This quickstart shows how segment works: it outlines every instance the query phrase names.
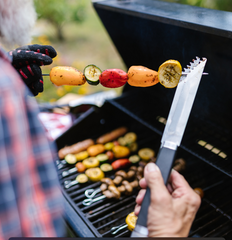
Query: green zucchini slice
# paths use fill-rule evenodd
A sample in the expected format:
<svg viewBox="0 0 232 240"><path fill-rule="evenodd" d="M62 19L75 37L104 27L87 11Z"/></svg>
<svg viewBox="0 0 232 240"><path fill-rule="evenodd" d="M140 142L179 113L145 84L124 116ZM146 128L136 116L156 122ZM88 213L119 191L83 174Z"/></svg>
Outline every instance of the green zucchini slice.
<svg viewBox="0 0 232 240"><path fill-rule="evenodd" d="M93 64L89 64L91 65L87 65L84 69L84 72L83 72L85 76L87 82L91 85L98 85L99 83L99 76L101 75L102 71L101 72L100 68Z"/></svg>
<svg viewBox="0 0 232 240"><path fill-rule="evenodd" d="M109 172L113 170L113 166L112 168L111 164L107 163L105 163L101 165L100 168L103 172Z"/></svg>
<svg viewBox="0 0 232 240"><path fill-rule="evenodd" d="M100 163L101 161L101 163L106 161L110 159L109 158L107 154L103 153L101 154L99 154L95 157L97 158Z"/></svg>
<svg viewBox="0 0 232 240"><path fill-rule="evenodd" d="M140 161L140 157L137 155L133 155L129 157L129 161L132 163L136 163Z"/></svg>
<svg viewBox="0 0 232 240"><path fill-rule="evenodd" d="M67 154L64 159L65 159L65 161L69 164L74 164L78 161L77 160L75 156L76 155L71 154Z"/></svg>

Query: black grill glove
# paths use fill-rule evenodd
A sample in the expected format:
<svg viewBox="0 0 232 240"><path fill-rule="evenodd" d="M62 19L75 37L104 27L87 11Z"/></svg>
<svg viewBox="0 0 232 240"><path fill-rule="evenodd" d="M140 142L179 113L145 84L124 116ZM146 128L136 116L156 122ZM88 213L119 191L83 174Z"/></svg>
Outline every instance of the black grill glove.
<svg viewBox="0 0 232 240"><path fill-rule="evenodd" d="M53 62L52 58L54 58L57 54L55 50L52 46L46 45L40 45L36 44L34 45L29 45L18 48L9 52L10 55L12 55L12 64L14 67L18 72L25 83L31 91L35 97L36 96L37 96L39 92L43 92L43 81L42 72L40 66L47 65L51 64Z"/></svg>

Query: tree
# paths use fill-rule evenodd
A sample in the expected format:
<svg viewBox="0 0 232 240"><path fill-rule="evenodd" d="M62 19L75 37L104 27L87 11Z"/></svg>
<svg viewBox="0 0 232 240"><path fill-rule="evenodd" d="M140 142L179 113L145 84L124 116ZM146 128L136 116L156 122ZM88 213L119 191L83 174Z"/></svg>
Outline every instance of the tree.
<svg viewBox="0 0 232 240"><path fill-rule="evenodd" d="M40 19L45 19L49 22L56 28L57 32L57 36L60 41L64 40L64 37L62 29L65 23L70 22L81 22L84 20L86 5L87 0L36 0L34 1L39 20Z"/></svg>

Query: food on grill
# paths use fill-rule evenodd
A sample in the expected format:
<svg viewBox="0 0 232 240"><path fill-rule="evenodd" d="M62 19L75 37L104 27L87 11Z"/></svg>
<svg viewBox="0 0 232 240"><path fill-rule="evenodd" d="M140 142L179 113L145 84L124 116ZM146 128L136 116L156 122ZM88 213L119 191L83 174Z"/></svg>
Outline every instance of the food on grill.
<svg viewBox="0 0 232 240"><path fill-rule="evenodd" d="M128 145L128 149L129 148L131 152L136 152L138 148L138 144L135 142L131 143Z"/></svg>
<svg viewBox="0 0 232 240"><path fill-rule="evenodd" d="M109 142L105 144L104 143L105 150L111 150L113 148L114 144L113 142Z"/></svg>
<svg viewBox="0 0 232 240"><path fill-rule="evenodd" d="M55 66L57 67L53 67L50 72L50 78L51 82L55 84L56 86L67 85L84 85L82 84L86 83L86 79L83 73L75 68L74 67L66 66Z"/></svg>
<svg viewBox="0 0 232 240"><path fill-rule="evenodd" d="M94 167L96 168L91 168L87 169L85 173L90 180L94 182L95 182L99 181L105 177L104 172L98 167Z"/></svg>
<svg viewBox="0 0 232 240"><path fill-rule="evenodd" d="M126 144L130 144L136 141L137 139L137 135L133 132L129 132L125 134L124 139L126 143Z"/></svg>
<svg viewBox="0 0 232 240"><path fill-rule="evenodd" d="M104 71L103 71L99 77L99 80L102 86L103 85L104 87L113 88L117 88L123 86L127 82L128 78L128 77L127 73L120 69L108 69Z"/></svg>
<svg viewBox="0 0 232 240"><path fill-rule="evenodd" d="M101 181L102 183L100 187L101 191L103 191L107 190L108 186L110 185L114 185L113 180L109 178L105 178L101 179Z"/></svg>
<svg viewBox="0 0 232 240"><path fill-rule="evenodd" d="M114 170L117 170L128 167L131 163L127 158L123 159L120 159L116 160L112 163L111 164Z"/></svg>
<svg viewBox="0 0 232 240"><path fill-rule="evenodd" d="M118 138L118 141L119 145L124 146L127 144L124 138L125 137L122 137Z"/></svg>
<svg viewBox="0 0 232 240"><path fill-rule="evenodd" d="M138 166L137 169L136 175L136 179L141 180L143 177L144 167L140 166Z"/></svg>
<svg viewBox="0 0 232 240"><path fill-rule="evenodd" d="M102 192L107 198L114 198L119 199L121 197L121 193L120 192L117 188L117 187L113 185L109 185L107 190L106 190Z"/></svg>
<svg viewBox="0 0 232 240"><path fill-rule="evenodd" d="M98 154L96 157L100 163L107 162L105 161L109 160L109 158L107 154L105 153L100 153L102 154Z"/></svg>
<svg viewBox="0 0 232 240"><path fill-rule="evenodd" d="M89 147L88 147L87 151L89 155L89 156L94 157L101 153L102 153L106 150L105 149L103 144L96 144L94 145L93 145Z"/></svg>
<svg viewBox="0 0 232 240"><path fill-rule="evenodd" d="M90 157L82 161L83 165L87 168L92 168L97 167L101 164L100 163L96 157Z"/></svg>
<svg viewBox="0 0 232 240"><path fill-rule="evenodd" d="M129 157L129 161L132 163L138 163L140 161L140 157L137 155L133 155Z"/></svg>
<svg viewBox="0 0 232 240"><path fill-rule="evenodd" d="M88 182L88 178L86 174L82 173L84 174L80 174L76 177L76 181L79 183L84 183Z"/></svg>
<svg viewBox="0 0 232 240"><path fill-rule="evenodd" d="M140 149L138 152L139 157L143 160L146 161L148 161L155 156L155 153L152 149L148 148L142 148L144 149Z"/></svg>
<svg viewBox="0 0 232 240"><path fill-rule="evenodd" d="M77 161L81 161L87 158L89 155L87 151L83 151L81 152L80 152L76 154L75 155Z"/></svg>
<svg viewBox="0 0 232 240"><path fill-rule="evenodd" d="M127 195L131 195L133 191L133 187L131 185L127 180L123 180L122 183L122 184L125 188L125 190L124 194Z"/></svg>
<svg viewBox="0 0 232 240"><path fill-rule="evenodd" d="M115 173L115 179L114 177L113 182L116 186L117 185L121 184L122 181L127 178L127 174L124 170L120 170Z"/></svg>
<svg viewBox="0 0 232 240"><path fill-rule="evenodd" d="M106 154L108 157L110 161L114 159L114 155L112 151L107 151Z"/></svg>
<svg viewBox="0 0 232 240"><path fill-rule="evenodd" d="M66 162L70 164L75 164L77 161L76 157L74 156L76 155L71 154L67 154L64 159L65 159Z"/></svg>
<svg viewBox="0 0 232 240"><path fill-rule="evenodd" d="M137 167L135 166L131 166L128 172L127 173L127 179L129 179L129 180L135 177L136 175Z"/></svg>
<svg viewBox="0 0 232 240"><path fill-rule="evenodd" d="M100 169L104 172L109 172L113 170L113 166L112 168L111 164L107 163L103 163L100 167Z"/></svg>
<svg viewBox="0 0 232 240"><path fill-rule="evenodd" d="M77 171L81 173L84 172L85 172L86 168L84 164L82 162L78 162L78 164L77 162L75 166L77 170Z"/></svg>
<svg viewBox="0 0 232 240"><path fill-rule="evenodd" d="M118 138L123 135L127 132L127 128L125 127L120 127L116 129L99 137L96 141L96 143L104 144L108 142L110 142Z"/></svg>
<svg viewBox="0 0 232 240"><path fill-rule="evenodd" d="M137 220L137 217L134 213L133 211L132 213L128 214L125 220L126 223L129 230L132 231L134 230Z"/></svg>
<svg viewBox="0 0 232 240"><path fill-rule="evenodd" d="M114 154L115 158L122 158L127 157L130 153L130 151L128 147L119 145L118 146L114 146L112 149L112 150Z"/></svg>
<svg viewBox="0 0 232 240"><path fill-rule="evenodd" d="M200 188L194 188L194 190L202 199L204 195L204 191Z"/></svg>
<svg viewBox="0 0 232 240"><path fill-rule="evenodd" d="M174 60L168 60L161 64L158 70L158 79L159 81L164 87L169 88L173 88L177 86L179 82L180 78L182 74L182 67L180 63L178 61Z"/></svg>
<svg viewBox="0 0 232 240"><path fill-rule="evenodd" d="M129 85L139 87L147 87L152 86L158 83L159 82L158 77L158 72L150 69L146 67L142 66L131 66L128 71L128 81L127 81Z"/></svg>
<svg viewBox="0 0 232 240"><path fill-rule="evenodd" d="M93 145L94 145L94 141L91 139L86 139L86 140L76 143L70 146L65 146L67 147L62 148L58 151L58 155L60 159L63 159L66 155L72 153L70 154L75 154L80 152L83 151L87 150L87 148Z"/></svg>
<svg viewBox="0 0 232 240"><path fill-rule="evenodd" d="M173 170L174 168L176 171L180 172L184 170L185 170L186 164L185 160L183 158L178 158L180 159L176 159L174 162Z"/></svg>
<svg viewBox="0 0 232 240"><path fill-rule="evenodd" d="M99 83L99 76L100 76L102 72L100 68L93 64L90 64L85 67L83 72L85 77L87 81L90 85L98 85Z"/></svg>

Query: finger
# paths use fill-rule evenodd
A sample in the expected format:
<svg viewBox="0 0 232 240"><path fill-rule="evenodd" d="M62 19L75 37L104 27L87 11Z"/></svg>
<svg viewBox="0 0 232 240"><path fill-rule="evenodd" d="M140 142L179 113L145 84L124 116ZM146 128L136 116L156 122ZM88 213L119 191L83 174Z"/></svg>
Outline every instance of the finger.
<svg viewBox="0 0 232 240"><path fill-rule="evenodd" d="M142 206L137 204L134 209L134 212L137 217L139 213L141 208L141 207Z"/></svg>
<svg viewBox="0 0 232 240"><path fill-rule="evenodd" d="M169 179L169 183L170 183L173 189L174 190L178 188L183 187L189 188L189 184L188 183L185 179L180 173L173 169L172 169Z"/></svg>
<svg viewBox="0 0 232 240"><path fill-rule="evenodd" d="M142 204L142 202L146 192L146 189L141 189L138 194L136 198L136 203L138 204Z"/></svg>
<svg viewBox="0 0 232 240"><path fill-rule="evenodd" d="M29 86L32 83L40 80L41 78L42 80L42 72L39 66L34 64L30 65L28 65L16 70L19 72L19 73L21 77L25 83L25 84Z"/></svg>
<svg viewBox="0 0 232 240"><path fill-rule="evenodd" d="M39 53L46 54L46 55L51 57L52 58L53 58L57 56L57 52L56 51L53 47L49 45L44 45L34 44L32 45L28 45L15 49L18 50L28 50Z"/></svg>
<svg viewBox="0 0 232 240"><path fill-rule="evenodd" d="M51 64L53 62L52 58L44 54L31 51L23 50L16 50L18 51L13 51L13 55L12 53L13 58L12 65L16 68L20 68L24 66L32 64L36 64L40 66L47 65Z"/></svg>
<svg viewBox="0 0 232 240"><path fill-rule="evenodd" d="M139 182L140 187L142 188L146 188L147 186L147 184L145 178L142 178Z"/></svg>
<svg viewBox="0 0 232 240"><path fill-rule="evenodd" d="M144 174L145 179L147 184L150 189L151 193L151 201L157 202L161 204L162 205L166 204L166 199L168 202L171 198L171 197L164 183L163 178L161 174L160 170L156 164L152 163L148 163L145 167Z"/></svg>
<svg viewBox="0 0 232 240"><path fill-rule="evenodd" d="M32 83L31 87L32 91L32 93L35 95L33 96L37 96L39 93L43 92L44 88L43 84L43 80L41 79L40 79L37 81Z"/></svg>
<svg viewBox="0 0 232 240"><path fill-rule="evenodd" d="M36 44L32 45L28 45L28 48L32 51L45 54L51 57L52 58L56 57L57 56L57 52L56 51L52 46L48 45L43 45Z"/></svg>

